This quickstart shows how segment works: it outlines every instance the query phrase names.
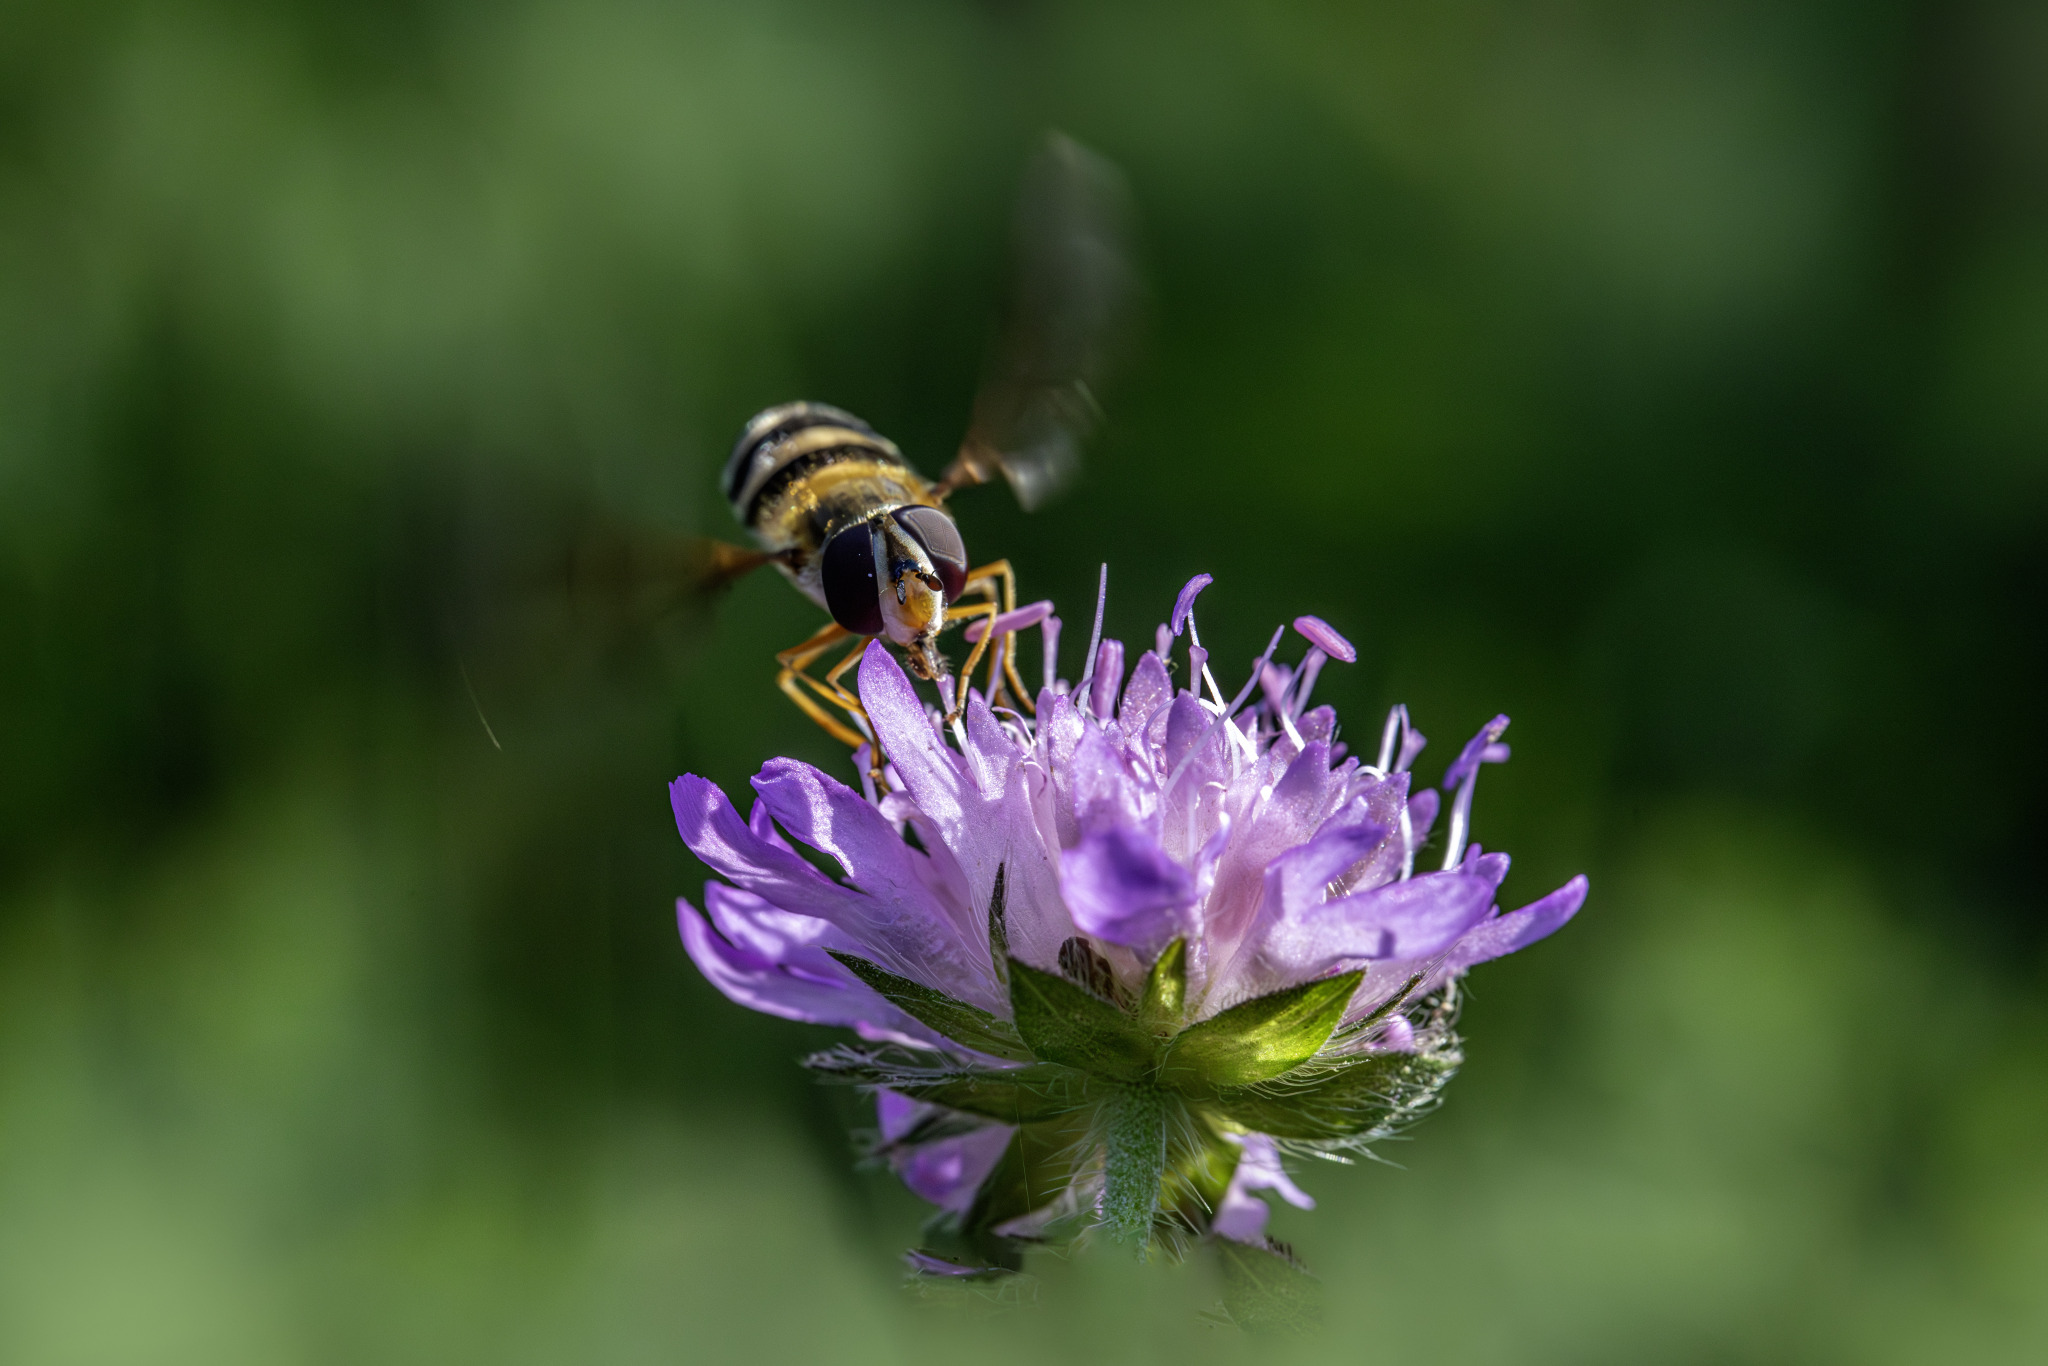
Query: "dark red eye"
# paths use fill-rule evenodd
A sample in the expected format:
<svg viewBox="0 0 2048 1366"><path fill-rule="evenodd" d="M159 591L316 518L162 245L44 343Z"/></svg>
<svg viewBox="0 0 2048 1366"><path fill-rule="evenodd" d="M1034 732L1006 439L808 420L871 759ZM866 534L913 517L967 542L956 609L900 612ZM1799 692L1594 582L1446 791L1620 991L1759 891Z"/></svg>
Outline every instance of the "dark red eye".
<svg viewBox="0 0 2048 1366"><path fill-rule="evenodd" d="M840 626L859 635L879 635L884 627L869 523L861 522L842 530L827 543L820 561L821 584L829 612Z"/></svg>
<svg viewBox="0 0 2048 1366"><path fill-rule="evenodd" d="M969 568L964 543L953 520L940 509L919 505L899 508L893 515L904 531L919 543L930 557L943 583L947 602L956 601L964 590Z"/></svg>

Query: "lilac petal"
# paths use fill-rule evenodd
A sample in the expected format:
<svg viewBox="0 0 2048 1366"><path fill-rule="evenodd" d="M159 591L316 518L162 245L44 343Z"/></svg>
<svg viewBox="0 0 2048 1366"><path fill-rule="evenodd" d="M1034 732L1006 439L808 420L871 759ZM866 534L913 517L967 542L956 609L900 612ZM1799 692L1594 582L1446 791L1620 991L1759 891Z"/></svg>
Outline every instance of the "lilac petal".
<svg viewBox="0 0 2048 1366"><path fill-rule="evenodd" d="M1106 638L1100 645L1091 689L1090 708L1097 717L1107 719L1113 715L1117 696L1122 684L1124 669L1124 647L1121 641Z"/></svg>
<svg viewBox="0 0 2048 1366"><path fill-rule="evenodd" d="M1135 780L1127 765L1124 749L1100 728L1091 727L1082 735L1070 761L1070 794L1077 831L1085 832L1148 822L1153 812L1148 791Z"/></svg>
<svg viewBox="0 0 2048 1366"><path fill-rule="evenodd" d="M1164 946L1184 925L1183 913L1194 901L1198 890L1191 872L1166 854L1154 838L1132 825L1117 825L1085 834L1079 843L1061 854L1061 886L1076 926L1085 934L1150 952Z"/></svg>
<svg viewBox="0 0 2048 1366"><path fill-rule="evenodd" d="M1299 980L1346 961L1425 958L1443 951L1484 918L1490 910L1495 886L1491 878L1460 872L1423 874L1278 918L1267 932L1261 949L1268 968Z"/></svg>
<svg viewBox="0 0 2048 1366"><path fill-rule="evenodd" d="M831 881L785 845L761 837L739 817L721 789L696 775L683 775L671 785L672 804L683 841L698 858L736 885L761 897L776 908L824 920L846 932L860 950L902 974L985 1005L996 989L990 975L928 894L904 904Z"/></svg>
<svg viewBox="0 0 2048 1366"><path fill-rule="evenodd" d="M1268 897L1278 915L1288 917L1308 914L1323 905L1326 885L1371 855L1385 840L1389 829L1378 822L1367 821L1321 830L1312 840L1275 858L1267 874Z"/></svg>
<svg viewBox="0 0 2048 1366"><path fill-rule="evenodd" d="M1431 787L1411 795L1408 801L1408 808L1413 846L1419 848L1425 842L1439 812L1440 800L1437 791Z"/></svg>
<svg viewBox="0 0 2048 1366"><path fill-rule="evenodd" d="M856 886L880 899L894 901L902 910L933 918L959 919L934 901L914 864L919 855L904 841L892 823L858 793L799 760L771 759L751 782L763 806L798 840L833 857Z"/></svg>
<svg viewBox="0 0 2048 1366"><path fill-rule="evenodd" d="M1265 1135L1253 1133L1237 1138L1244 1150L1210 1227L1215 1234L1240 1242L1262 1242L1271 1211L1265 1202L1252 1196L1251 1191L1272 1189L1297 1208L1314 1209L1315 1201L1295 1185L1283 1170L1274 1141Z"/></svg>
<svg viewBox="0 0 2048 1366"><path fill-rule="evenodd" d="M1441 785L1445 792L1453 791L1482 764L1505 762L1509 756L1509 747L1498 742L1510 723L1505 714L1495 717L1469 741L1447 771Z"/></svg>
<svg viewBox="0 0 2048 1366"><path fill-rule="evenodd" d="M1394 1014L1380 1026L1372 1044L1376 1051L1391 1052L1415 1052L1415 1034L1412 1024L1405 1016Z"/></svg>
<svg viewBox="0 0 2048 1366"><path fill-rule="evenodd" d="M931 1203L953 1212L964 1212L1004 1152L1015 1130L1011 1126L989 1125L965 1133L889 1151L890 1164L911 1191ZM877 1114L883 1140L893 1145L936 1109L885 1089L877 1092Z"/></svg>
<svg viewBox="0 0 2048 1366"><path fill-rule="evenodd" d="M999 798L1022 756L1022 751L1015 738L1004 728L980 694L971 692L965 712L966 756L982 795L989 799Z"/></svg>
<svg viewBox="0 0 2048 1366"><path fill-rule="evenodd" d="M893 1143L911 1131L923 1116L933 1108L895 1091L879 1088L875 1093L879 1131L884 1143Z"/></svg>
<svg viewBox="0 0 2048 1366"><path fill-rule="evenodd" d="M1163 757L1171 772L1187 761L1197 748L1207 742L1207 748L1220 755L1221 733L1211 735L1211 726L1214 716L1189 692L1182 691L1176 696L1168 714ZM1219 771L1227 773L1227 765L1221 765Z"/></svg>
<svg viewBox="0 0 2048 1366"><path fill-rule="evenodd" d="M1047 691L1054 691L1058 686L1057 670L1058 648L1062 623L1058 615L1047 617L1041 627L1043 663L1042 672L1042 686Z"/></svg>
<svg viewBox="0 0 2048 1366"><path fill-rule="evenodd" d="M1154 714L1171 702L1174 691L1162 654L1148 651L1140 657L1125 691L1118 717L1119 724L1128 741L1134 741L1144 734Z"/></svg>
<svg viewBox="0 0 2048 1366"><path fill-rule="evenodd" d="M1198 573L1185 584L1177 596L1170 622L1171 633L1176 639L1181 634L1198 595L1214 581L1213 576L1206 573Z"/></svg>
<svg viewBox="0 0 2048 1366"><path fill-rule="evenodd" d="M999 867L1005 869L1012 951L1029 963L1055 964L1059 945L1074 932L1058 888L1058 874L1028 797L1026 765L978 697L970 699L966 726L981 772L972 776L968 762L944 745L903 669L877 641L865 651L859 671L859 692L882 747L891 759L899 782L926 817L972 889L977 914L986 915L985 901ZM981 779L1000 779L999 786L985 792ZM989 1007L1007 1013L1006 1000Z"/></svg>
<svg viewBox="0 0 2048 1366"><path fill-rule="evenodd" d="M1269 1205L1233 1184L1227 1188L1212 1220L1211 1230L1215 1235L1235 1241L1254 1244L1261 1243L1271 1214Z"/></svg>
<svg viewBox="0 0 2048 1366"><path fill-rule="evenodd" d="M868 1039L928 1046L934 1041L930 1032L855 979L821 950L793 944L785 956L798 962L778 961L778 955L764 951L760 936L748 936L753 942L738 941L723 934L681 897L677 902L678 927L687 952L704 977L733 1002L766 1014L804 1022L854 1028ZM733 908L728 907L720 918L730 920Z"/></svg>
<svg viewBox="0 0 2048 1366"><path fill-rule="evenodd" d="M1584 875L1578 875L1556 890L1524 908L1481 922L1459 939L1445 962L1454 973L1524 948L1548 936L1572 918L1583 904L1590 884Z"/></svg>
<svg viewBox="0 0 2048 1366"><path fill-rule="evenodd" d="M1342 801L1342 785L1329 767L1329 747L1325 741L1313 740L1291 761L1266 800L1234 833L1218 867L1215 885L1204 911L1208 933L1218 949L1227 952L1254 931L1252 916L1271 918L1279 907L1265 908L1262 894L1268 869L1279 856L1309 841Z"/></svg>
<svg viewBox="0 0 2048 1366"><path fill-rule="evenodd" d="M1164 658L1170 654L1174 634L1166 624L1162 623L1155 627L1154 652Z"/></svg>
<svg viewBox="0 0 2048 1366"><path fill-rule="evenodd" d="M1314 645L1330 656L1346 663L1355 663L1357 656L1356 648L1325 621L1313 615L1305 615L1295 618L1294 628Z"/></svg>
<svg viewBox="0 0 2048 1366"><path fill-rule="evenodd" d="M1050 600L1042 600L1000 615L994 619L993 628L998 635L1024 630L1039 624L1052 614L1053 604ZM976 618L968 622L962 634L969 644L976 643L991 625L986 618Z"/></svg>

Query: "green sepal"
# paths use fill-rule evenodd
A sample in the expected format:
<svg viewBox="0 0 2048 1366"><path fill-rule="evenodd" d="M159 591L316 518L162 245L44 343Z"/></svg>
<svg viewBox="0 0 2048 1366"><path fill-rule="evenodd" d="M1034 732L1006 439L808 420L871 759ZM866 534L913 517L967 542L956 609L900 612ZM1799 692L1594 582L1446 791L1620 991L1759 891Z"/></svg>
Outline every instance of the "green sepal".
<svg viewBox="0 0 2048 1366"><path fill-rule="evenodd" d="M1186 987L1186 944L1183 938L1177 937L1161 951L1148 973L1140 1015L1146 1024L1157 1031L1169 1034L1178 1029L1184 1016Z"/></svg>
<svg viewBox="0 0 2048 1366"><path fill-rule="evenodd" d="M1039 1064L1014 1070L962 1072L928 1082L891 1082L888 1088L913 1099L1011 1124L1031 1124L1059 1117L1087 1107L1093 1099L1087 1074L1053 1064Z"/></svg>
<svg viewBox="0 0 2048 1366"><path fill-rule="evenodd" d="M978 1007L888 971L861 957L828 949L832 957L898 1008L951 1040L982 1053L1012 1061L1031 1061L1032 1055L1011 1024Z"/></svg>
<svg viewBox="0 0 2048 1366"><path fill-rule="evenodd" d="M1142 1080L1155 1068L1159 1042L1133 1018L1065 978L1041 971L1013 957L1009 962L1011 1002L1018 1032L1036 1057L1123 1081Z"/></svg>
<svg viewBox="0 0 2048 1366"><path fill-rule="evenodd" d="M1397 1053L1372 1054L1285 1085L1219 1089L1207 1105L1217 1113L1247 1129L1289 1140L1330 1141L1366 1135L1430 1098L1449 1079L1459 1060L1456 1052L1419 1054Z"/></svg>
<svg viewBox="0 0 2048 1366"><path fill-rule="evenodd" d="M1183 1030L1170 1042L1162 1067L1162 1081L1191 1094L1207 1094L1217 1088L1245 1085L1278 1077L1312 1058L1336 1029L1364 973L1355 971L1306 983L1246 1001Z"/></svg>
<svg viewBox="0 0 2048 1366"><path fill-rule="evenodd" d="M1010 1124L1041 1122L1085 1108L1095 1099L1087 1074L1050 1063L1011 1069L941 1068L897 1061L891 1055L843 1047L813 1055L805 1060L805 1066L839 1083L883 1087L913 1099Z"/></svg>

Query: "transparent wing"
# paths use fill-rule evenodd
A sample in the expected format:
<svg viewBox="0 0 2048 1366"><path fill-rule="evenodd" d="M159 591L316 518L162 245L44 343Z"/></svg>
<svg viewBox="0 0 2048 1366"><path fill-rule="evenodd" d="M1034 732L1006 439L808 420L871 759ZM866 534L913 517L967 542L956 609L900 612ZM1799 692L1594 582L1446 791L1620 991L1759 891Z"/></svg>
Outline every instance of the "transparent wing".
<svg viewBox="0 0 2048 1366"><path fill-rule="evenodd" d="M1131 342L1139 286L1130 251L1132 212L1127 183L1114 164L1062 134L1052 133L1027 168L1015 222L1015 283L998 346L975 402L969 432L941 482L948 489L1005 476L1025 509L1035 508L1059 489L1078 468L1081 448L1101 421L1097 392Z"/></svg>
<svg viewBox="0 0 2048 1366"><path fill-rule="evenodd" d="M585 625L616 629L638 629L678 613L688 614L708 605L710 600L771 558L761 551L706 538L661 533L615 520L587 525L570 545L561 580L572 616Z"/></svg>

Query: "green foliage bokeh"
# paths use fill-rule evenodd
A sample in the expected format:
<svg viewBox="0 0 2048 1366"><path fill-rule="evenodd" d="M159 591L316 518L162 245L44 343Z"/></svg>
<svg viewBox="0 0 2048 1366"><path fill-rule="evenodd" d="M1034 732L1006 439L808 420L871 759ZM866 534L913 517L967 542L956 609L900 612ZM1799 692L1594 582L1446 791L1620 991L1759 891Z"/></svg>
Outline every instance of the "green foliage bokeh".
<svg viewBox="0 0 2048 1366"><path fill-rule="evenodd" d="M2048 24L2023 3L1893 6L772 3L21 3L0 11L0 1360L19 1363L1010 1360L2035 1361L2048 1346L2048 1031L2038 882L2048 451ZM916 1202L851 1162L853 1108L793 1065L827 1035L730 1006L686 962L671 910L704 876L675 838L662 785L690 769L735 791L774 753L851 770L772 688L771 653L813 629L816 611L768 576L649 630L570 628L545 586L580 527L732 534L714 474L748 413L799 396L850 407L935 472L958 439L1002 292L1009 197L1033 138L1055 125L1103 151L1132 179L1149 293L1143 341L1075 493L1028 518L997 488L958 500L967 541L1081 622L1107 560L1110 634L1142 646L1189 574L1211 571L1202 629L1233 682L1276 622L1315 611L1361 644L1319 687L1359 738L1398 700L1433 738L1425 779L1495 710L1513 715L1514 761L1481 783L1477 838L1516 855L1508 905L1588 872L1588 910L1555 939L1473 976L1465 1073L1388 1165L1300 1172L1322 1208L1275 1219L1328 1288L1326 1336L1272 1346L1201 1327L1202 1276L1091 1253L985 1299L927 1301L897 1287Z"/></svg>

